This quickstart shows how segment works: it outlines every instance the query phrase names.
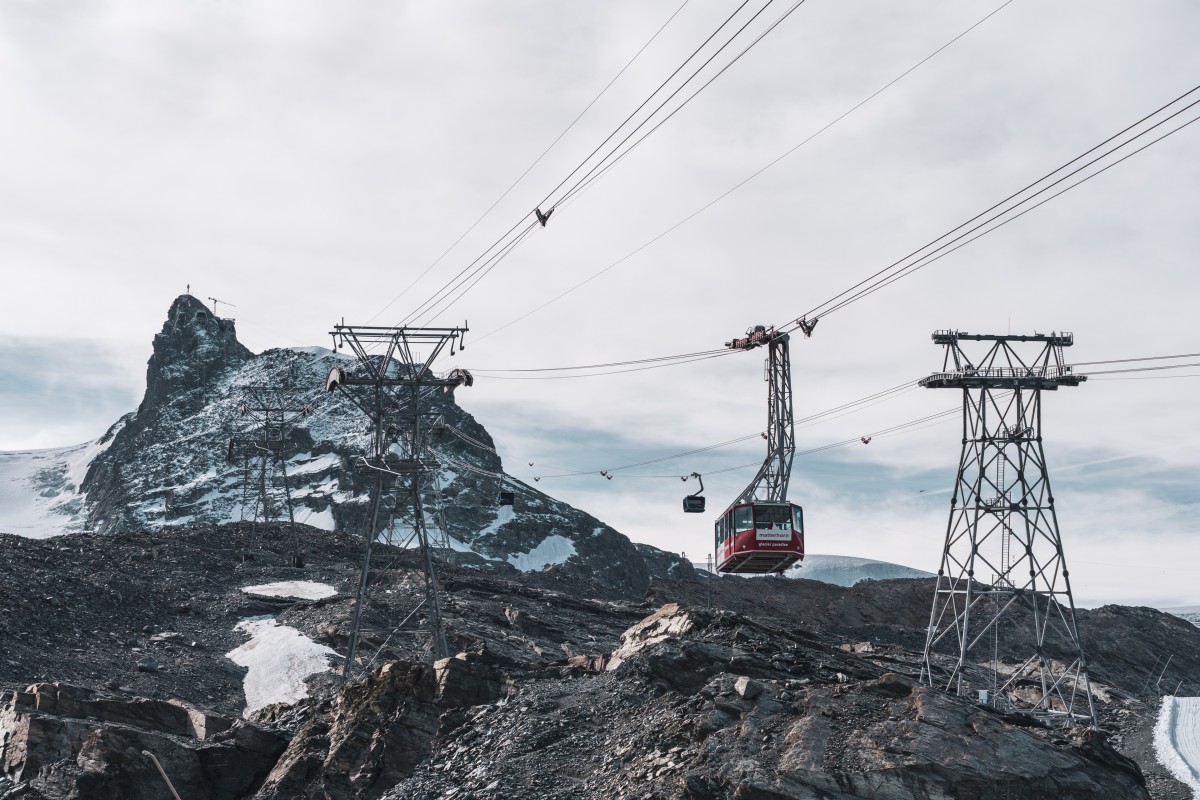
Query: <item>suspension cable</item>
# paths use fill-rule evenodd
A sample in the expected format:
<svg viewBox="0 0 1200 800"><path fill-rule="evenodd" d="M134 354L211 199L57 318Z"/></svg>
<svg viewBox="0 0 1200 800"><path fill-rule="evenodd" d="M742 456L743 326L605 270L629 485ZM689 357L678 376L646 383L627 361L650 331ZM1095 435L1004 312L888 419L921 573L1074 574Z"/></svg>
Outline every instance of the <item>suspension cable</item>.
<svg viewBox="0 0 1200 800"><path fill-rule="evenodd" d="M551 151L632 65L686 6L689 0L684 0L681 4L641 47L543 151L465 231L436 259L428 266L399 293L367 321L374 321L398 301L419 281L434 268L468 235L478 226Z"/></svg>

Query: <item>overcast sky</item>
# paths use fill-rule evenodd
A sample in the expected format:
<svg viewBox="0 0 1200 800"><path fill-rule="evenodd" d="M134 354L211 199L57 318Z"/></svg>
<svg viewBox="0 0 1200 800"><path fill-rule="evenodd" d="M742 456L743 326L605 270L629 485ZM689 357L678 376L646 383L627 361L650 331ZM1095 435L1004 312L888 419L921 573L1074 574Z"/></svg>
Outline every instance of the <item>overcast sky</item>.
<svg viewBox="0 0 1200 800"><path fill-rule="evenodd" d="M54 2L0 3L0 257L5 278L0 319L0 450L51 447L93 439L140 400L151 339L178 293L219 298L251 350L327 343L331 323L398 323L545 198L736 6L729 1L691 0L542 161L437 266L404 292L539 156L682 4L682 0L579 2ZM809 0L631 154L534 232L435 323L470 325L466 352L441 363L499 377L501 370L610 362L717 348L753 324L785 324L1200 83L1200 8L1194 2L1082 0L917 2ZM1196 320L1200 125L1195 125L912 276L824 319L812 338L792 346L797 418L925 375L942 363L929 334L940 327L985 332L1074 331L1073 361L1200 352ZM700 559L711 543L711 519L678 511L689 485L667 476L718 470L762 458L762 440L604 477L552 478L555 472L608 469L753 434L766 426L760 353L619 375L561 380L481 379L459 399L494 435L509 470L641 540ZM1045 445L1076 596L1081 603L1199 604L1197 379L1185 371L1093 380L1045 398ZM961 437L953 421L796 459L792 499L806 506L809 551L876 558L936 570ZM796 433L801 452L956 406L955 392L919 390ZM640 248L840 116L994 11L980 26L747 184L571 294L516 322L523 315ZM715 474L705 482L714 511L736 495L754 470Z"/></svg>

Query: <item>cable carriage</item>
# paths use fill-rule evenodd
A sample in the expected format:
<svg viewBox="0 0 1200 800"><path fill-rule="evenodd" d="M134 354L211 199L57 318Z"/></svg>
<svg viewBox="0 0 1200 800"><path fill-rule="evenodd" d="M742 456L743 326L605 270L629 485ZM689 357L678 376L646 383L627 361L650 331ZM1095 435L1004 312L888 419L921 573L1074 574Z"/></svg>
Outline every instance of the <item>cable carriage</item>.
<svg viewBox="0 0 1200 800"><path fill-rule="evenodd" d="M787 500L787 491L795 448L788 334L772 327L756 326L747 331L746 336L726 343L730 349L749 350L766 345L768 352L766 377L769 387L768 397L767 456L755 477L715 523L715 561L718 572L742 574L781 573L804 558L804 528L802 507ZM798 322L807 337L816 321L806 324L802 320Z"/></svg>
<svg viewBox="0 0 1200 800"><path fill-rule="evenodd" d="M715 522L715 535L718 572L751 574L780 573L804 558L804 531L802 507L790 502L778 503L735 503Z"/></svg>
<svg viewBox="0 0 1200 800"><path fill-rule="evenodd" d="M703 495L704 488L702 478L700 474L694 472L690 475L681 479L685 481L690 477L694 477L699 481L700 487L698 491L694 494L686 496L683 500L683 511L687 513L703 513L706 509L706 499Z"/></svg>

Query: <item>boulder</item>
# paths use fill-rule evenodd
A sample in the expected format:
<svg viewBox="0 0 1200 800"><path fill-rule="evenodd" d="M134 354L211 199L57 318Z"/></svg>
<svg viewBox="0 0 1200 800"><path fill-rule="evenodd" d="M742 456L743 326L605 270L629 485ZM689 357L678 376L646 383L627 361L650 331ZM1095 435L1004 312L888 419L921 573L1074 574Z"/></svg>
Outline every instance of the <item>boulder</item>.
<svg viewBox="0 0 1200 800"><path fill-rule="evenodd" d="M290 800L294 798L375 798L407 777L431 754L444 717L458 718L460 709L494 702L510 691L509 681L475 653L463 653L438 661L432 666L396 660L382 666L373 673L348 683L300 729L256 796L257 800Z"/></svg>
<svg viewBox="0 0 1200 800"><path fill-rule="evenodd" d="M177 790L187 800L236 800L256 789L284 747L283 737L177 702L111 696L81 687L59 684L36 684L6 697L0 713L0 774L50 800L161 800L167 788L147 753L154 754Z"/></svg>

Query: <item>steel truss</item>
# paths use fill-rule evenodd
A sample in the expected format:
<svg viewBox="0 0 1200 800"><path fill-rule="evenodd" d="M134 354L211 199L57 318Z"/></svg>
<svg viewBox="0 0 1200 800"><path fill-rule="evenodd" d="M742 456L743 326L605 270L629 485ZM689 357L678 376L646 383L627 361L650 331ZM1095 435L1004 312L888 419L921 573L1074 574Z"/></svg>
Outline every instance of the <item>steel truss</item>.
<svg viewBox="0 0 1200 800"><path fill-rule="evenodd" d="M257 539L259 522L286 521L289 526L292 566L303 567L303 558L296 529L284 452L287 435L301 420L312 413L312 404L306 394L287 386L256 385L245 388L243 398L236 408L244 424L230 437L227 458L230 463L241 461L243 468L243 494L240 515L242 522L247 519L249 510L252 527L252 546Z"/></svg>
<svg viewBox="0 0 1200 800"><path fill-rule="evenodd" d="M766 345L769 353L765 365L765 379L768 384L768 400L767 457L755 476L734 502L785 502L795 450L792 390L790 366L789 335L773 328L758 326L748 331L746 337L725 343L728 348L747 350Z"/></svg>
<svg viewBox="0 0 1200 800"><path fill-rule="evenodd" d="M963 395L962 449L924 651L921 681L963 695L971 692L966 673L973 648L993 643L998 672L1002 618L1007 649L1025 653L1023 662L996 686L994 702L1043 717L1096 726L1096 716L1042 443L1041 393L1086 381L1063 362L1063 348L1074 344L1071 333L1024 336L978 335L939 330L932 341L945 347L944 368L919 382L926 388L961 388ZM978 359L972 360L961 347L962 341L988 342ZM941 664L954 659L948 670Z"/></svg>
<svg viewBox="0 0 1200 800"><path fill-rule="evenodd" d="M348 679L354 671L368 589L373 544L382 537L389 544L395 544L397 522L409 522L411 533L403 547L416 542L423 564L426 598L401 621L400 628L423 606L427 608L436 658L449 656L442 616L442 607L422 493L435 480L439 466L428 447L428 436L435 428L436 421L427 421L423 411L433 394L473 383L470 374L460 369L438 378L430 369L435 359L449 346L452 356L468 328L422 328L337 325L332 332L335 350L346 347L358 360L354 374L335 366L326 380L326 390L343 392L371 420L372 440L369 454L360 458L355 466L371 479L370 508L364 533L364 555L343 677ZM424 355L419 355L416 348L424 348Z"/></svg>

